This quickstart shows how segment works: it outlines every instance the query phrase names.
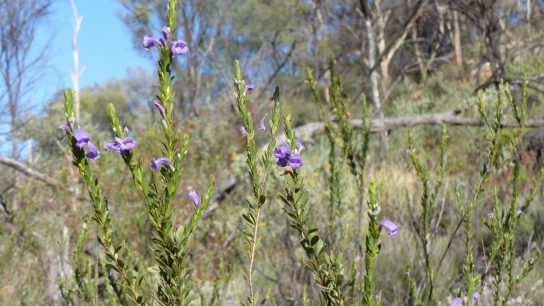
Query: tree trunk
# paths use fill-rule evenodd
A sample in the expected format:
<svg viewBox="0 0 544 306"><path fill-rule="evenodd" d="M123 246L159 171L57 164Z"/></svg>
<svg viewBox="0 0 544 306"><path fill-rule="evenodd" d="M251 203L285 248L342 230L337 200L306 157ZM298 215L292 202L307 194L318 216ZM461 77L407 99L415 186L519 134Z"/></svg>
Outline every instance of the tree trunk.
<svg viewBox="0 0 544 306"><path fill-rule="evenodd" d="M414 42L414 48L416 59L420 72L420 76L421 80L419 81L423 82L426 80L427 76L427 65L424 64L423 61L422 55L417 40L417 30L414 26L412 29L412 39Z"/></svg>
<svg viewBox="0 0 544 306"><path fill-rule="evenodd" d="M372 100L375 107L377 117L382 120L384 117L381 100L380 99L380 92L378 86L378 74L375 68L371 72L370 77ZM365 19L365 26L367 31L368 49L368 62L370 67L374 67L376 63L376 43L373 30L372 25L370 18ZM388 148L387 132L382 133L382 144L384 152L386 152Z"/></svg>
<svg viewBox="0 0 544 306"><path fill-rule="evenodd" d="M80 74L79 67L78 39L78 35L80 30L81 24L83 18L78 15L77 8L75 4L74 0L70 0L70 4L72 9L73 15L73 31L74 29L72 40L74 70L72 75L72 79L74 94L74 103L75 119L79 124L80 118L80 99L79 78Z"/></svg>
<svg viewBox="0 0 544 306"><path fill-rule="evenodd" d="M385 28L387 16L384 16L381 7L381 0L377 0L375 3L377 33L373 43L372 44L377 48L380 55L384 54L386 50L385 33ZM390 81L389 68L390 60L386 56L381 59L380 63L381 81L382 92L386 92L389 87ZM376 60L374 60L370 67L374 67Z"/></svg>
<svg viewBox="0 0 544 306"><path fill-rule="evenodd" d="M504 70L501 53L501 43L500 41L502 29L501 28L499 15L498 4L494 3L491 3L488 8L485 12L485 21L486 25L485 30L485 36L487 41L488 53L489 59L493 73L493 78L498 87L498 85L504 74Z"/></svg>
<svg viewBox="0 0 544 306"><path fill-rule="evenodd" d="M526 17L527 21L527 25L529 34L531 33L531 16L532 12L531 5L532 7L532 2L531 0L527 0Z"/></svg>
<svg viewBox="0 0 544 306"><path fill-rule="evenodd" d="M456 64L458 67L462 67L463 65L462 42L461 41L461 33L459 21L459 17L457 11L453 11L454 33L454 46L455 52Z"/></svg>

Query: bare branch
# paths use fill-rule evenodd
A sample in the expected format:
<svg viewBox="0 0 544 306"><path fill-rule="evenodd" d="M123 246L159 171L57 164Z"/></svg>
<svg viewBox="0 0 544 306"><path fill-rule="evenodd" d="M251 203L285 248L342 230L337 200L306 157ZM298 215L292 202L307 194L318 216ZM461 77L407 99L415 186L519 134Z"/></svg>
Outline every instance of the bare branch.
<svg viewBox="0 0 544 306"><path fill-rule="evenodd" d="M26 165L15 160L7 157L0 157L0 164L10 167L32 178L34 178L45 183L46 184L53 187L59 187L65 189L66 187L58 181L51 177L37 171L27 166Z"/></svg>
<svg viewBox="0 0 544 306"><path fill-rule="evenodd" d="M421 125L441 125L464 126L483 126L484 122L478 118L469 118L461 116L459 109L451 112L425 114L413 116L407 116L392 118L374 119L371 123L371 132L377 133L390 131L403 128L409 128ZM293 129L298 137L303 141L311 141L313 137L324 132L324 126L323 122L311 122ZM525 124L526 127L534 128L539 127L544 127L544 119L529 119ZM352 127L358 129L362 127L362 119L351 120ZM516 123L510 122L504 122L501 127L504 128L516 128L520 126ZM278 136L278 141L282 141L286 139L284 134Z"/></svg>
<svg viewBox="0 0 544 306"><path fill-rule="evenodd" d="M371 123L371 131L375 133L380 133L403 128L410 128L422 125L440 125L463 126L471 126L475 127L484 126L484 122L478 118L468 118L460 115L461 110L455 110L450 112L425 114L413 116L407 116L392 118L374 119ZM320 134L324 133L324 122L310 122L294 129L297 138L304 142L312 142L314 137ZM233 192L240 183L240 178L230 177L222 186L219 191L213 198L212 203L208 209L208 213L218 208L221 201L225 199L227 195ZM531 119L526 121L525 127L532 128L537 128L544 127L544 119ZM501 128L519 128L518 122L506 122L501 124ZM359 130L362 126L362 120L351 120L351 126ZM278 143L286 141L285 133L277 136ZM265 150L266 146L261 148Z"/></svg>

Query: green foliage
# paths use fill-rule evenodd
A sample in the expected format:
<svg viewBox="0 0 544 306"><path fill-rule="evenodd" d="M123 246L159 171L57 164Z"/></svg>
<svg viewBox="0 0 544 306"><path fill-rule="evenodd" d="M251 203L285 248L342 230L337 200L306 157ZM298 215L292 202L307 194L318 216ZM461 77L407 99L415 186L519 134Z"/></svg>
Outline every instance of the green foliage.
<svg viewBox="0 0 544 306"><path fill-rule="evenodd" d="M180 182L183 163L187 154L189 138L186 134L180 144L174 127L173 104L173 79L170 68L173 56L168 46L163 45L158 63L158 71L160 91L156 98L164 106L165 112L161 113L163 126L162 154L172 161L172 168L164 167L160 169L160 179L152 175L149 181L145 179L141 159L135 157L132 151L120 153L132 176L135 187L140 190L148 207L149 221L152 227L152 248L157 266L146 269L157 275L160 282L151 286L157 291L151 298L162 305L187 305L190 300L189 294L191 289L186 248L190 236L210 203L214 182L211 177L201 203L195 203L195 209L187 224L176 229L171 202ZM107 266L120 274L120 286L131 301L137 304L148 304L141 287L145 275L140 273L129 251L125 251L124 246L113 247L112 240L111 218L107 202L102 193L97 180L93 175L90 162L85 155L84 150L76 146L76 139L73 134L73 129L69 128L66 132L70 140L70 145L74 158L74 162L89 189L89 193L94 210L93 220L99 225L98 241L104 249L108 260ZM115 137L122 139L129 136L127 130L123 129L113 104L108 104L108 115ZM65 94L65 115L70 127L79 126L74 120L72 101L73 92L68 90ZM170 18L170 30L175 28L176 1L169 1L168 13L175 15ZM106 290L110 295L112 290Z"/></svg>
<svg viewBox="0 0 544 306"><path fill-rule="evenodd" d="M285 193L280 196L285 205L284 211L290 221L291 225L299 234L300 244L304 250L308 259L308 267L315 277L315 281L323 296L323 303L327 305L345 305L350 282L344 283L344 270L342 262L342 258L329 253L325 249L325 243L317 233L318 229L308 224L306 206L308 202L308 194L304 186L303 181L297 169L291 169L285 171L284 175L289 177L288 185L285 189ZM296 144L295 134L291 127L290 116L284 116L285 133L288 143L294 153Z"/></svg>
<svg viewBox="0 0 544 306"><path fill-rule="evenodd" d="M236 91L238 109L243 125L241 128L245 138L247 155L246 160L247 167L253 191L253 198L247 200L248 208L247 213L241 215L246 223L246 228L243 233L245 239L247 251L246 259L248 263L244 276L248 285L249 293L247 297L247 305L258 305L259 296L254 287L253 280L254 268L258 238L258 231L260 224L261 209L267 200L267 178L270 172L272 164L271 159L276 143L276 138L280 122L279 88L276 88L273 98L274 102L272 113L272 117L269 123L268 143L266 149L260 159L256 148L255 135L251 113L248 112L247 103L247 86L242 76L239 61L235 61L235 69L234 84ZM243 301L242 305L246 305Z"/></svg>
<svg viewBox="0 0 544 306"><path fill-rule="evenodd" d="M407 151L418 176L423 186L423 192L421 199L422 216L420 221L421 227L415 230L420 240L425 263L425 269L427 277L427 294L426 298L429 304L436 304L434 288L434 269L432 261L431 246L431 241L434 234L431 230L433 226L432 221L435 212L437 196L443 184L445 172L445 166L446 152L445 154L447 136L446 129L444 125L440 145L440 173L432 191L431 192L430 179L427 169L423 165L418 157L412 136L413 135L409 134L408 141L408 147Z"/></svg>
<svg viewBox="0 0 544 306"><path fill-rule="evenodd" d="M380 229L378 222L379 207L377 202L376 193L376 185L372 182L369 186L368 213L369 221L369 231L366 238L365 269L363 299L363 304L369 306L378 304L375 298L375 283L376 279L375 272L375 262L380 250L380 246L378 242L379 239Z"/></svg>
<svg viewBox="0 0 544 306"><path fill-rule="evenodd" d="M180 1L177 10L175 2L123 0L126 20L140 47L141 37L164 25L170 25L171 35L188 40L192 54L185 60L175 61L167 47L160 48L156 81L139 72L130 77L82 89L82 116L80 123L99 147L113 137L135 137L139 147L121 155L103 151L100 160L89 162L80 150L73 151L73 134L60 135L51 128L64 120L60 97L54 97L41 116L31 118L20 130L20 138L33 140L28 166L52 176L68 187L55 189L7 170L0 183L13 189L2 192L0 261L0 301L5 304L56 304L59 286L64 303L102 305L235 305L435 305L450 304L452 298L461 297L470 305L475 292L480 296L479 305L537 304L544 299L541 276L544 271L540 249L544 236L540 189L544 176L536 151L527 149L526 136L532 129L526 120L540 117L542 107L538 84L542 53L536 49L505 63L505 85L499 89L491 86L476 96L472 94L480 69L480 44L463 44L464 67L450 63L441 46L435 59L426 53L421 59L430 68L427 80L421 78L411 49L421 41L437 42L421 33L438 26L428 26L435 8L425 12L417 23L413 44L403 44L391 63L391 73L396 79L389 88L380 88L385 115L396 117L455 110L465 118L480 117L485 128L459 126L421 127L387 130L390 150L384 154L379 140L370 136L377 128L362 92L367 92L366 42L360 41L362 21L356 2L313 1ZM324 135L305 136L304 167L294 170L275 166L272 153L283 137L277 133L284 118L288 145L295 150L297 126L316 120L324 121ZM212 198L210 183L200 206L187 205L183 189L204 185L210 174L220 186ZM380 236L380 220L385 215L401 225L397 237ZM384 39L400 30L404 9L392 10ZM170 157L174 165L156 172L149 171L149 158ZM236 70L234 101L232 97L231 61L234 57L247 59ZM271 110L266 133L257 130L258 119ZM245 94L241 68L246 79L257 85L258 90ZM165 106L166 113L150 112L154 99ZM272 84L282 87L281 111L278 91L267 100ZM310 91L301 78L305 65L314 69L306 73ZM511 31L512 43L523 41L518 30ZM241 137L236 128L242 123L248 134ZM188 116L191 107L199 106L198 116ZM515 79L527 72L529 82ZM408 137L410 154L404 156ZM451 22L448 10L443 21ZM335 65L326 59L331 52ZM358 93L353 101L347 93ZM67 167L71 159L77 167Z"/></svg>

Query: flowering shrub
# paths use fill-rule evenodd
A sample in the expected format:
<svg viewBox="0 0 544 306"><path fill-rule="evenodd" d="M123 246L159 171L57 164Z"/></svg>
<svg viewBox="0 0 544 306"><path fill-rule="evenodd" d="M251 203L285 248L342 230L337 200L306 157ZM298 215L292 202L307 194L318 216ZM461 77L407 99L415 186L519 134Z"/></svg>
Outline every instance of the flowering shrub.
<svg viewBox="0 0 544 306"><path fill-rule="evenodd" d="M327 97L323 98L311 70L307 71L307 83L320 110L329 147L327 179L328 188L327 225L321 229L312 216L312 201L304 177L305 166L312 163L305 160L304 146L291 125L291 116L282 112L278 87L274 93L272 110L260 119L256 127L248 107L255 86L245 83L239 61L235 61L234 76L235 97L241 122L239 129L245 144L245 161L251 192L246 198L246 207L241 216L245 225L239 238L245 241L245 257L243 274L247 288L245 296L238 299L242 305L264 304L266 300L259 295L266 290L257 286L255 276L260 259L259 239L263 228L263 211L271 200L271 179L279 179L282 189L278 197L283 204L283 214L296 235L304 257L304 266L312 276L318 300L324 305L382 305L377 264L383 244L394 244L400 233L412 229L419 243L416 249L423 261L422 271L410 271L406 273L410 295L407 303L411 305L436 305L446 303L453 305L507 304L516 284L528 275L541 255L538 251L518 268L516 259L517 229L544 178L542 169L525 199L520 198L520 162L517 144L525 131L526 97L517 105L508 87L500 86L493 119L489 116L486 102L480 96L479 111L488 131L488 150L470 202L464 203L461 196L464 186L460 182L455 188L457 205L460 212L457 225L443 249L432 248L440 227L441 213L437 210L438 194L444 187L448 135L445 126L442 131L438 173L433 176L410 133L405 154L409 159L421 184L420 210L412 216L411 224L401 223L381 209L378 200L378 187L375 181L366 182L365 174L371 129L365 98L362 97L361 132L354 130L351 117L351 99L345 94L340 77L336 75L332 60L329 69L331 74ZM65 92L65 123L59 127L65 132L72 153L73 163L87 186L93 211L92 219L98 227L97 238L106 256L101 269L115 271L115 278L106 284L109 303L147 305L189 305L195 296L196 286L190 272L188 241L203 215L209 207L214 181L212 176L202 196L193 188L185 196L195 206L191 216L184 225L175 224L172 200L182 182L183 166L188 150L189 136L178 134L174 118L174 103L172 65L177 56L188 56L190 50L183 40L172 40L176 32L176 0L168 3L168 25L162 28L162 37L144 36L143 48L149 51L159 49L158 70L159 88L154 105L160 116L162 131L160 144L161 155L144 162L139 156L137 142L120 121L113 104L108 105L108 114L114 136L113 141L104 143L103 149L122 159L132 176L133 187L139 191L147 206L147 221L150 226L152 264L135 257L126 244L116 242L107 198L95 173L93 163L100 158L100 150L74 118L71 89ZM490 179L500 171L513 171L509 204L504 205L494 191L494 208L482 221L474 217L474 209L480 204ZM465 256L461 281L443 280L435 277L450 249L453 239L462 227L465 235ZM357 254L343 254L346 247L345 202L344 191L352 180L357 199L357 224L353 241ZM508 100L518 126L508 148L499 147L505 108L504 100ZM475 244L472 227L474 222L484 223L492 238L485 242L484 261L475 256ZM78 302L73 291L86 290L78 278L78 289L62 291L67 303ZM256 140L257 133L267 137L265 148L259 150ZM82 231L76 247L80 252L82 242L86 239L87 231ZM492 287L492 297L483 298L481 293L488 287ZM282 123L284 136L278 135Z"/></svg>
<svg viewBox="0 0 544 306"><path fill-rule="evenodd" d="M74 119L71 90L65 92L65 115L68 122L63 128L70 141L74 162L87 185L94 209L94 219L100 229L97 237L107 256L107 265L119 274L118 284L122 287L121 302L139 304L186 305L189 301L189 294L192 286L190 282L186 248L190 236L210 202L210 198L213 187L213 178L210 178L208 186L201 200L194 190L188 195L195 205L193 214L185 226L175 225L170 201L180 185L183 163L187 152L189 138L186 134L180 139L174 125L173 81L170 66L176 55L186 55L188 50L184 41L170 41L170 37L176 26L176 1L170 1L168 6L169 26L162 29L163 38L145 37L143 43L145 49L159 46L160 54L158 62L160 90L155 105L160 112L163 131L163 137L161 145L162 157L152 159L149 163L143 163L134 151L137 142L128 134L128 129L122 127L113 104L108 105L108 113L115 138L114 142L104 144L104 149L113 151L120 155L132 174L134 186L140 190L147 204L149 221L152 226L152 247L156 265L143 269L137 265L139 260L132 258L130 251L124 245L114 246L112 240L111 219L107 201L93 172L91 162L99 157L98 149L90 142L90 138L79 126L72 133L72 128L79 125ZM146 277L144 271L151 271L154 283L149 290L142 281ZM149 170L159 173L145 177Z"/></svg>

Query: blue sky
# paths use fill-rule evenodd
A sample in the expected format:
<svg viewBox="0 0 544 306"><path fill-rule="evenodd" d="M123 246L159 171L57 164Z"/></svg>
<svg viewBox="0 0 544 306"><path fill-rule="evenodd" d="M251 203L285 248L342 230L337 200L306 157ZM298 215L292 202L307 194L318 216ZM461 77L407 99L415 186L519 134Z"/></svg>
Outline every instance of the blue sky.
<svg viewBox="0 0 544 306"><path fill-rule="evenodd" d="M78 43L80 69L86 68L80 78L80 84L81 88L115 78L125 78L128 68L142 67L151 72L153 62L137 51L131 41L131 34L119 16L122 11L122 7L117 0L76 0L79 15L83 17ZM47 77L40 81L32 99L45 102L59 89L72 86L71 75L73 70L72 47L72 38L73 32L72 23L73 17L69 0L58 0L54 2L51 19L39 29L36 45L40 46L46 41L50 41L51 45L48 51L48 68Z"/></svg>
<svg viewBox="0 0 544 306"><path fill-rule="evenodd" d="M80 89L91 85L125 77L129 68L143 68L148 71L152 71L154 65L151 58L143 56L135 47L131 40L131 34L119 16L123 9L117 0L75 0L78 9L78 13L83 19L78 39L79 61L80 68L86 68L80 78ZM46 71L39 71L40 75L32 89L23 97L23 103L31 113L26 115L39 115L58 91L72 86L71 76L73 69L72 40L73 32L72 24L73 16L69 0L54 0L51 15L37 30L36 37L31 50L31 58L35 58L47 43L46 58ZM0 137L0 155L9 154L10 146L8 138ZM5 133L9 128L6 124L0 124L0 131Z"/></svg>

